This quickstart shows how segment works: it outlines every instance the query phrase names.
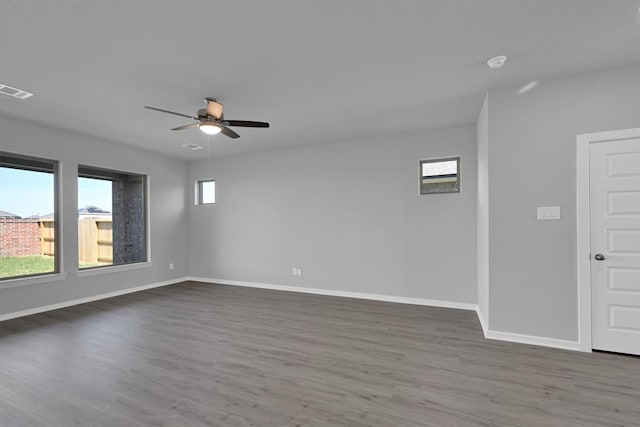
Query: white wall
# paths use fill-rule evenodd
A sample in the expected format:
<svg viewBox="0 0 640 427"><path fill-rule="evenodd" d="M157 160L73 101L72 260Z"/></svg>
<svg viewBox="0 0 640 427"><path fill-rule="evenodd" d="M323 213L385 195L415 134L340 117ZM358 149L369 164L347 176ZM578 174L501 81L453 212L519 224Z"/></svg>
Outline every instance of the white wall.
<svg viewBox="0 0 640 427"><path fill-rule="evenodd" d="M167 281L187 275L187 262L186 253L187 243L186 210L187 166L185 162L90 138L35 125L0 116L0 151L29 155L60 161L60 166L63 235L62 240L63 271L66 275L66 280L6 288L6 282L0 282L0 317L9 317L13 313L90 297L106 293L117 292L136 287ZM150 182L150 205L151 267L77 278L77 164L97 166L111 169L148 174ZM171 262L175 263L175 269L170 272L167 265Z"/></svg>
<svg viewBox="0 0 640 427"><path fill-rule="evenodd" d="M616 69L541 82L534 90L522 95L516 93L516 86L490 92L488 153L489 169L489 236L490 330L574 341L578 340L576 234L576 134L636 127L640 124L640 66L636 65ZM560 206L562 218L556 221L536 221L536 206Z"/></svg>
<svg viewBox="0 0 640 427"><path fill-rule="evenodd" d="M476 304L476 130L472 125L418 133L402 134L334 144L323 144L194 162L190 164L191 189L196 178L215 178L217 188L217 204L210 206L191 206L189 210L189 271L191 276L238 281ZM419 159L461 155L462 193L419 196ZM302 267L303 277L291 277L291 267Z"/></svg>
<svg viewBox="0 0 640 427"><path fill-rule="evenodd" d="M488 93L485 97L476 125L477 135L477 183L478 187L477 200L477 293L478 315L485 331L489 328L489 205L489 111L489 98Z"/></svg>

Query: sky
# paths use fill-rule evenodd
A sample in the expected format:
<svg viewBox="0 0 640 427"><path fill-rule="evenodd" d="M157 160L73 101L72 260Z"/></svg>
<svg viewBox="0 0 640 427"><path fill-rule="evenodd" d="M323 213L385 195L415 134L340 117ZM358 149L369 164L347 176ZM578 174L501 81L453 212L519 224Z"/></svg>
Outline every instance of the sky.
<svg viewBox="0 0 640 427"><path fill-rule="evenodd" d="M10 168L0 167L0 210L9 212L25 218L34 215L43 216L54 212L53 201L53 174L44 172L36 172ZM111 212L111 181L86 178L78 178L78 209L91 205L104 209Z"/></svg>

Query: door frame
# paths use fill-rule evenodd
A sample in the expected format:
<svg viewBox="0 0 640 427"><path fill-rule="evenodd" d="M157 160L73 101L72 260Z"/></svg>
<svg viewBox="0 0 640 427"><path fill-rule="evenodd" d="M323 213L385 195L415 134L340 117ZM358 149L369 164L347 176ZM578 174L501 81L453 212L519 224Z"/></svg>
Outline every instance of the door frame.
<svg viewBox="0 0 640 427"><path fill-rule="evenodd" d="M610 141L640 138L640 128L626 129L577 135L576 152L577 156L576 171L576 203L577 225L577 268L578 290L578 327L579 347L580 351L592 352L592 325L591 302L590 235L590 174L589 157L591 144Z"/></svg>

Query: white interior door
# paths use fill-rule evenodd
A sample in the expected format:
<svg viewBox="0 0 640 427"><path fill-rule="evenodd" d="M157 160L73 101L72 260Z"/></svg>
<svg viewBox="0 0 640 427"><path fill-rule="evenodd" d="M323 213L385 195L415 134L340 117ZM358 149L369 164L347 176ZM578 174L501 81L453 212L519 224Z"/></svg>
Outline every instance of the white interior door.
<svg viewBox="0 0 640 427"><path fill-rule="evenodd" d="M590 195L591 279L592 347L596 349L640 355L640 139L617 140L590 144L589 154L590 162Z"/></svg>

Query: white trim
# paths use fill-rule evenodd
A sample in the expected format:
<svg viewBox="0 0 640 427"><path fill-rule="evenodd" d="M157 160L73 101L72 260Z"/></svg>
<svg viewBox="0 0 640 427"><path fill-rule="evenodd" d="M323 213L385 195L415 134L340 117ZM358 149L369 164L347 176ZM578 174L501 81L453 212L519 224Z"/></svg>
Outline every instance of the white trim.
<svg viewBox="0 0 640 427"><path fill-rule="evenodd" d="M187 281L193 281L216 284L294 292L371 300L407 304L458 309L475 311L478 316L485 338L555 348L578 351L592 351L582 349L579 342L488 330L476 304L454 302L448 301L362 293L312 288L307 288L270 284L188 276L111 292L100 294L78 299L0 315L0 322L7 320L86 303L159 287L171 285Z"/></svg>
<svg viewBox="0 0 640 427"><path fill-rule="evenodd" d="M294 292L322 295L362 299L407 304L429 306L458 309L476 311L478 306L476 304L427 299L405 297L385 295L354 292L323 289L298 287L263 283L237 281L233 280L205 278L201 277L187 277L187 280L207 283L247 287Z"/></svg>
<svg viewBox="0 0 640 427"><path fill-rule="evenodd" d="M77 277L86 277L104 274L113 273L138 269L147 268L152 267L152 262L143 262L127 264L115 265L100 267L89 268L80 270L77 271Z"/></svg>
<svg viewBox="0 0 640 427"><path fill-rule="evenodd" d="M183 282L187 280L186 278L179 278L166 281L149 284L101 294L91 296L87 297L39 307L19 311L2 315L0 315L0 322L7 320L30 315L86 303L136 292Z"/></svg>
<svg viewBox="0 0 640 427"><path fill-rule="evenodd" d="M62 281L66 279L66 273L55 273L53 274L48 274L28 277L24 277L12 279L8 279L0 281L0 289L6 289L16 287L33 285L52 282Z"/></svg>
<svg viewBox="0 0 640 427"><path fill-rule="evenodd" d="M577 263L578 325L578 337L582 351L591 351L591 307L590 284L590 239L589 196L589 145L591 141L588 135L578 135L576 150L576 191Z"/></svg>
<svg viewBox="0 0 640 427"><path fill-rule="evenodd" d="M403 297L322 289L297 287L271 284L199 277L188 276L186 280L213 284L237 286L294 292L372 300L408 304L468 310L475 311L478 316L485 338L504 341L569 350L581 351L579 342L566 340L489 330L476 304L454 302L437 300Z"/></svg>
<svg viewBox="0 0 640 427"><path fill-rule="evenodd" d="M583 351L579 342L575 341L556 339L544 337L497 331L488 330L485 336L488 339L504 341L538 346L549 347L567 350L578 351Z"/></svg>
<svg viewBox="0 0 640 427"><path fill-rule="evenodd" d="M634 139L640 137L640 128L620 130L577 135L576 146L576 197L577 253L578 328L579 350L587 352L592 351L591 312L590 236L589 199L589 148L591 143L595 143L615 140Z"/></svg>
<svg viewBox="0 0 640 427"><path fill-rule="evenodd" d="M479 305L475 310L481 326L483 333L484 337L487 338L488 331L488 326L485 319L483 314L481 311Z"/></svg>

